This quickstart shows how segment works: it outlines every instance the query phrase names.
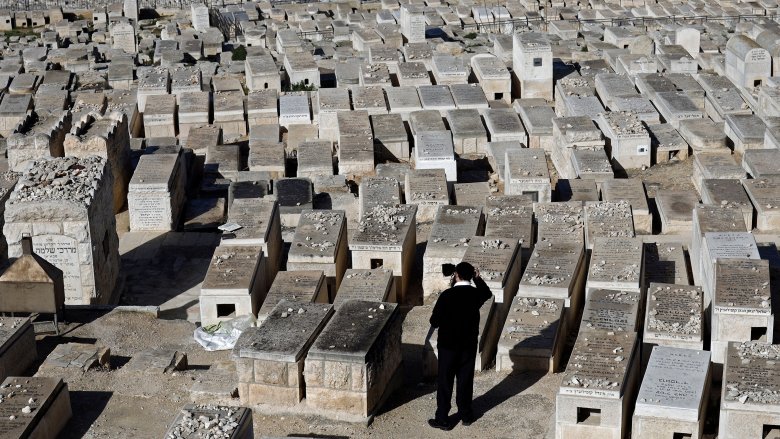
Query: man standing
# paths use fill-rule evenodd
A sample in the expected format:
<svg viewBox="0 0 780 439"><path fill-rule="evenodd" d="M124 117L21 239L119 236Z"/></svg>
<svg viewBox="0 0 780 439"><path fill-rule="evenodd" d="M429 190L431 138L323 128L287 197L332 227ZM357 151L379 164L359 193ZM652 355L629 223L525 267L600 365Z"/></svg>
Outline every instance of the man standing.
<svg viewBox="0 0 780 439"><path fill-rule="evenodd" d="M455 427L448 420L455 377L457 377L457 386L456 401L459 414L464 426L469 426L475 419L472 407L473 381L478 342L479 310L492 294L489 288L472 265L462 261L455 267L450 288L441 293L433 310L430 322L432 328L438 328L438 347L437 407L435 418L428 421L431 427L447 431ZM475 287L470 284L473 279Z"/></svg>

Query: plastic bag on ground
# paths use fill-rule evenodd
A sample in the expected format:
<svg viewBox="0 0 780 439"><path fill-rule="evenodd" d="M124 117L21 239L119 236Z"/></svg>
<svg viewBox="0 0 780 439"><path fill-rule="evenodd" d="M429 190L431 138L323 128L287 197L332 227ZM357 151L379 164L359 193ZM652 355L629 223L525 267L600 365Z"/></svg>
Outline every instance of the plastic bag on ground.
<svg viewBox="0 0 780 439"><path fill-rule="evenodd" d="M242 332L247 328L255 326L256 320L253 315L247 315L204 327L198 327L194 332L194 338L205 350L210 351L227 350L232 349Z"/></svg>

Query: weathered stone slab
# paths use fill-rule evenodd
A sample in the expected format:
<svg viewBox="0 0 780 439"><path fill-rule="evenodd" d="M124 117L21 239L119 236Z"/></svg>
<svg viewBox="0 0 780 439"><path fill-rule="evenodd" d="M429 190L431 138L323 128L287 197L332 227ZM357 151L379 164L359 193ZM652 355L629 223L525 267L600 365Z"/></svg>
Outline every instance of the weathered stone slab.
<svg viewBox="0 0 780 439"><path fill-rule="evenodd" d="M748 195L755 209L756 228L762 231L775 232L780 232L780 178L776 177L767 177L758 179L744 180L743 184Z"/></svg>
<svg viewBox="0 0 780 439"><path fill-rule="evenodd" d="M124 371L146 373L156 373L160 374L187 369L187 357L186 353L168 349L157 348L137 353L133 355L129 362L122 368Z"/></svg>
<svg viewBox="0 0 780 439"><path fill-rule="evenodd" d="M564 343L562 336L565 332L562 327L563 321L564 305L563 300L520 297L516 297L512 302L498 342L496 362L496 371L517 371L538 370L546 373L557 371Z"/></svg>
<svg viewBox="0 0 780 439"><path fill-rule="evenodd" d="M327 294L326 282L324 272L320 270L290 270L286 271L280 271L275 278L257 315L258 321L262 322L279 302L284 299L292 301L307 302L328 303L330 299Z"/></svg>
<svg viewBox="0 0 780 439"><path fill-rule="evenodd" d="M584 215L582 202L557 202L553 203L534 203L534 212L537 225L537 243L564 242L577 243L582 247L584 244Z"/></svg>
<svg viewBox="0 0 780 439"><path fill-rule="evenodd" d="M657 207L661 222L663 234L687 234L691 232L692 228L692 212L694 208L698 203L698 196L689 192L678 191L658 192L655 197Z"/></svg>
<svg viewBox="0 0 780 439"><path fill-rule="evenodd" d="M210 262L208 270L201 286L200 297L200 305L201 323L205 326L249 314L255 315L267 292L267 284L265 268L266 261L260 246L222 244L216 248Z"/></svg>
<svg viewBox="0 0 780 439"><path fill-rule="evenodd" d="M345 273L335 298L333 304L336 309L340 308L344 303L350 300L359 300L373 302L393 302L396 300L395 293L395 286L393 282L393 274L392 270L379 268L375 269L348 269Z"/></svg>
<svg viewBox="0 0 780 439"><path fill-rule="evenodd" d="M70 400L67 385L59 378L37 377L7 377L0 386L0 398L4 401L0 406L0 436L11 438L57 437L71 418L72 413Z"/></svg>
<svg viewBox="0 0 780 439"><path fill-rule="evenodd" d="M644 253L644 246L640 238L618 238L596 238L591 255L586 288L586 298L593 289L612 289L639 292L641 287Z"/></svg>
<svg viewBox="0 0 780 439"><path fill-rule="evenodd" d="M641 299L640 292L601 289L591 291L585 302L580 330L596 329L617 332L636 332L640 325Z"/></svg>
<svg viewBox="0 0 780 439"><path fill-rule="evenodd" d="M346 215L344 211L334 210L311 210L302 212L288 255L287 270L322 270L328 279L328 298L334 297L344 272L347 267L347 240Z"/></svg>
<svg viewBox="0 0 780 439"><path fill-rule="evenodd" d="M472 236L479 235L483 228L483 221L482 208L466 206L440 206L437 212L429 236L423 260L423 290L425 296L442 291L449 287L449 276L442 275L442 265L446 263L458 264L467 250L467 245Z"/></svg>
<svg viewBox="0 0 780 439"><path fill-rule="evenodd" d="M588 249L592 249L596 239L601 238L634 237L633 217L631 211L631 205L626 201L618 201L614 202L606 201L585 202L585 244Z"/></svg>
<svg viewBox="0 0 780 439"><path fill-rule="evenodd" d="M110 349L105 347L82 343L68 343L57 345L55 348L47 357L41 365L38 371L39 375L58 374L63 373L58 369L71 368L77 368L85 371L93 367L107 367L110 360Z"/></svg>
<svg viewBox="0 0 780 439"><path fill-rule="evenodd" d="M651 243L645 244L644 261L644 284L657 283L661 283L683 285L691 285L691 277L688 268L682 243L676 242L669 242L667 243Z"/></svg>
<svg viewBox="0 0 780 439"><path fill-rule="evenodd" d="M703 349L703 342L704 323L703 316L703 293L701 287L686 285L679 285L664 283L651 283L648 288L643 341L643 356L649 356L654 346L662 346L692 349Z"/></svg>
<svg viewBox="0 0 780 439"><path fill-rule="evenodd" d="M405 178L404 191L405 189L405 200L407 204L413 204L417 206L417 216L416 220L419 222L430 222L434 220L438 206L449 204L449 198L447 181L444 169L431 169L421 170L415 169L408 173Z"/></svg>

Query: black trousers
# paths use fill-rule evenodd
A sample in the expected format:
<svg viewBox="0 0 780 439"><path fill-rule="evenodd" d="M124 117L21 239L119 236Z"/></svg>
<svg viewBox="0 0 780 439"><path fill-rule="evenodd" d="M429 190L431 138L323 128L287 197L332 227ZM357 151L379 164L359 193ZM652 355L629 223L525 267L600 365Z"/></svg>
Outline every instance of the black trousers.
<svg viewBox="0 0 780 439"><path fill-rule="evenodd" d="M473 417L472 404L476 349L475 347L455 350L442 348L438 348L437 406L436 419L442 421L447 420L451 406L451 402L454 381L457 376L456 402L460 418Z"/></svg>

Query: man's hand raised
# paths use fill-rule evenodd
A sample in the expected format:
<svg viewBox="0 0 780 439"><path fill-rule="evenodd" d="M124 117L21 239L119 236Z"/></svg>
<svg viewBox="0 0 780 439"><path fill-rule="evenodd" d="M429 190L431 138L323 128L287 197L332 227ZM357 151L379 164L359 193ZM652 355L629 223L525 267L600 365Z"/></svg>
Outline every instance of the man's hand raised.
<svg viewBox="0 0 780 439"><path fill-rule="evenodd" d="M479 268L475 268L475 271L474 278L481 278Z"/></svg>

